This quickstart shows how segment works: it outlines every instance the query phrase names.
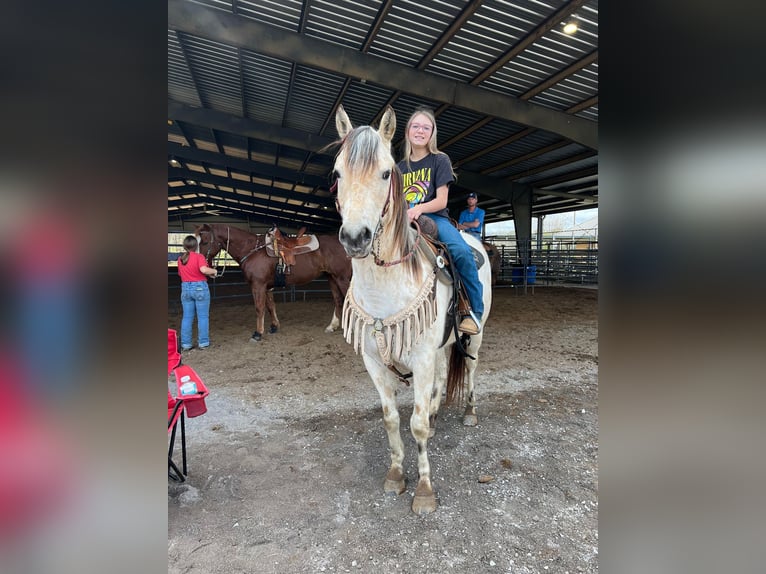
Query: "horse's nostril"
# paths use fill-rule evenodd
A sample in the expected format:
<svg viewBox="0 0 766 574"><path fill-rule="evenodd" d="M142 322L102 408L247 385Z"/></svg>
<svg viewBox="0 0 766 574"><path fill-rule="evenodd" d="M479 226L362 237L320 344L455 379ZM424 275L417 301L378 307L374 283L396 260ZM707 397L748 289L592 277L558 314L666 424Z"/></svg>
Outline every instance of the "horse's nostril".
<svg viewBox="0 0 766 574"><path fill-rule="evenodd" d="M342 226L339 233L339 239L342 245L355 251L362 250L368 246L372 237L372 233L369 228L365 227L358 233L354 234L350 233Z"/></svg>

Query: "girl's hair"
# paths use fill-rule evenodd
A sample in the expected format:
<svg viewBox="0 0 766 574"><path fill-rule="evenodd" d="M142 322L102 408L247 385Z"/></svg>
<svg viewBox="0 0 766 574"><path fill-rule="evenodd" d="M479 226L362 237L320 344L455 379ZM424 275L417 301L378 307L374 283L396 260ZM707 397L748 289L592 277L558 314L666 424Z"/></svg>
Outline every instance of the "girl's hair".
<svg viewBox="0 0 766 574"><path fill-rule="evenodd" d="M193 251L196 251L198 243L196 237L192 235L188 235L183 242L183 246L186 251L180 258L180 259L185 266L188 261L190 253Z"/></svg>
<svg viewBox="0 0 766 574"><path fill-rule="evenodd" d="M405 130L405 136L402 144L403 158L406 162L408 169L411 169L410 161L410 157L412 150L411 144L408 136L411 125L415 116L420 115L424 115L429 119L432 124L432 129L431 136L428 142L427 148L430 153L435 155L444 153L439 150L437 146L437 127L435 115L432 109L427 107L418 107L413 112L406 123ZM456 181L457 177L453 170L452 174Z"/></svg>

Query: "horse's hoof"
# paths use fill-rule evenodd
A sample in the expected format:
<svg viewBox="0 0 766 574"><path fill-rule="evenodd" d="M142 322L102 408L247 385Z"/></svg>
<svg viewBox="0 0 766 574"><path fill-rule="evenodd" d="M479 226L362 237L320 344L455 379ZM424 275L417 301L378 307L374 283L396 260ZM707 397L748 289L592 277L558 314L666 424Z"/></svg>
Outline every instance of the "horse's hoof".
<svg viewBox="0 0 766 574"><path fill-rule="evenodd" d="M250 341L253 342L257 342L261 341L262 337L261 333L258 332L254 332L251 337Z"/></svg>
<svg viewBox="0 0 766 574"><path fill-rule="evenodd" d="M328 327L325 328L324 332L327 333L333 333L334 331L334 329L333 328L328 326Z"/></svg>
<svg viewBox="0 0 766 574"><path fill-rule="evenodd" d="M412 510L416 515L425 515L434 512L437 507L436 499L434 494L427 496L417 496L413 497Z"/></svg>
<svg viewBox="0 0 766 574"><path fill-rule="evenodd" d="M429 439L434 437L435 435L435 429L434 427L430 427L428 437Z"/></svg>
<svg viewBox="0 0 766 574"><path fill-rule="evenodd" d="M278 329L278 327L274 325L271 325L270 328L270 333L272 334L277 333Z"/></svg>
<svg viewBox="0 0 766 574"><path fill-rule="evenodd" d="M418 515L422 515L430 513L436 510L437 504L435 495L429 481L425 479L420 479L416 489L412 504L412 511Z"/></svg>
<svg viewBox="0 0 766 574"><path fill-rule="evenodd" d="M437 507L436 496L432 493L429 495L424 495L420 496L416 494L413 499L412 506L412 511L418 515L424 515L435 511Z"/></svg>
<svg viewBox="0 0 766 574"><path fill-rule="evenodd" d="M384 484L384 492L387 493L402 494L406 489L406 481L401 470L388 470Z"/></svg>
<svg viewBox="0 0 766 574"><path fill-rule="evenodd" d="M476 414L465 414L463 420L463 425L473 427L478 425L478 418Z"/></svg>

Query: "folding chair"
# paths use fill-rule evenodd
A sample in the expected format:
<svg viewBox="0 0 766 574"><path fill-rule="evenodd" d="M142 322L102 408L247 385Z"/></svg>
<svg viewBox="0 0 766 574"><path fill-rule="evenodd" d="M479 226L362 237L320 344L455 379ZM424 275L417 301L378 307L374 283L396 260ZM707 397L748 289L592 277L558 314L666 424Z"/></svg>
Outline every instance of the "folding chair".
<svg viewBox="0 0 766 574"><path fill-rule="evenodd" d="M188 474L185 427L185 417L193 418L204 414L207 410L205 402L205 398L209 395L209 391L204 383L193 369L186 365L181 365L181 356L178 350L176 330L168 329L168 378L172 373L175 379L174 394L168 388L168 432L170 436L168 452L168 477L180 482L184 482ZM173 460L176 432L180 424L181 448L181 464L183 471ZM193 395L181 395L181 386L189 382L196 383L197 393Z"/></svg>

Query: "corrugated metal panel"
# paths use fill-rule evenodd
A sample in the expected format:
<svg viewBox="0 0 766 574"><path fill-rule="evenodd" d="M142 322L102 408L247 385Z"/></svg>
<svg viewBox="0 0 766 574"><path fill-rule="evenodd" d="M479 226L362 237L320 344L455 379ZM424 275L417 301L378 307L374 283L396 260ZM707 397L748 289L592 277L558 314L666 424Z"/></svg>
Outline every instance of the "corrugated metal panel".
<svg viewBox="0 0 766 574"><path fill-rule="evenodd" d="M246 117L270 123L281 126L286 104L292 66L290 63L242 49L242 70L246 100Z"/></svg>
<svg viewBox="0 0 766 574"><path fill-rule="evenodd" d="M516 180L519 183L528 183L534 185L535 182L542 181L550 178L569 173L576 172L583 169L598 166L598 161L597 157L593 157L570 163L566 165L557 167L528 177L522 177Z"/></svg>
<svg viewBox="0 0 766 574"><path fill-rule="evenodd" d="M346 0L315 0L310 3L309 13L304 31L306 35L324 40L335 44L339 44L356 49L360 49L374 20L381 5L381 1L374 1L354 2Z"/></svg>
<svg viewBox="0 0 766 574"><path fill-rule="evenodd" d="M521 2L510 3L500 0L484 2L425 70L466 82L471 80L520 40L539 21L539 17L534 17L535 2Z"/></svg>
<svg viewBox="0 0 766 574"><path fill-rule="evenodd" d="M326 117L331 113L337 95L345 80L343 76L303 66L298 65L292 87L291 104L285 122L285 126L303 130L312 133L319 132Z"/></svg>
<svg viewBox="0 0 766 574"><path fill-rule="evenodd" d="M300 0L259 0L257 1L237 0L237 14L275 27L282 28L292 31L298 31L299 25L304 3Z"/></svg>
<svg viewBox="0 0 766 574"><path fill-rule="evenodd" d="M193 81L192 76L181 48L178 38L178 34L172 30L168 30L168 97L178 102L194 106L201 106L196 88Z"/></svg>
<svg viewBox="0 0 766 574"><path fill-rule="evenodd" d="M206 39L188 35L182 35L179 40L183 46L193 73L203 106L238 115L242 115L242 102L241 91L239 87L239 64L236 48Z"/></svg>
<svg viewBox="0 0 766 574"><path fill-rule="evenodd" d="M400 0L394 3L368 53L376 56L412 67L418 63L462 9L466 2L453 0L425 2L412 0Z"/></svg>
<svg viewBox="0 0 766 574"><path fill-rule="evenodd" d="M497 149L487 153L460 166L464 169L475 172L481 172L500 163L526 154L560 140L560 138L546 132L536 131ZM490 147L494 142L499 142L524 130L525 126L516 125L508 122L499 122L495 121L467 137L464 144L470 153L462 157L474 154L478 150Z"/></svg>
<svg viewBox="0 0 766 574"><path fill-rule="evenodd" d="M393 93L390 89L384 88L368 82L363 83L360 81L356 80L351 82L349 88L344 96L342 104L353 124L356 125L369 124L377 114L384 106ZM333 119L332 126L325 135L332 137L337 137L337 133L335 129Z"/></svg>
<svg viewBox="0 0 766 574"><path fill-rule="evenodd" d="M491 171L490 173L493 177L504 178L511 177L517 174L541 167L566 158L571 157L586 151L586 148L577 144L571 144L514 164L508 167ZM515 157L522 157L528 153L532 153L541 146L529 149L526 153L517 153ZM490 169L498 165L503 162L499 162L490 165L483 169Z"/></svg>

